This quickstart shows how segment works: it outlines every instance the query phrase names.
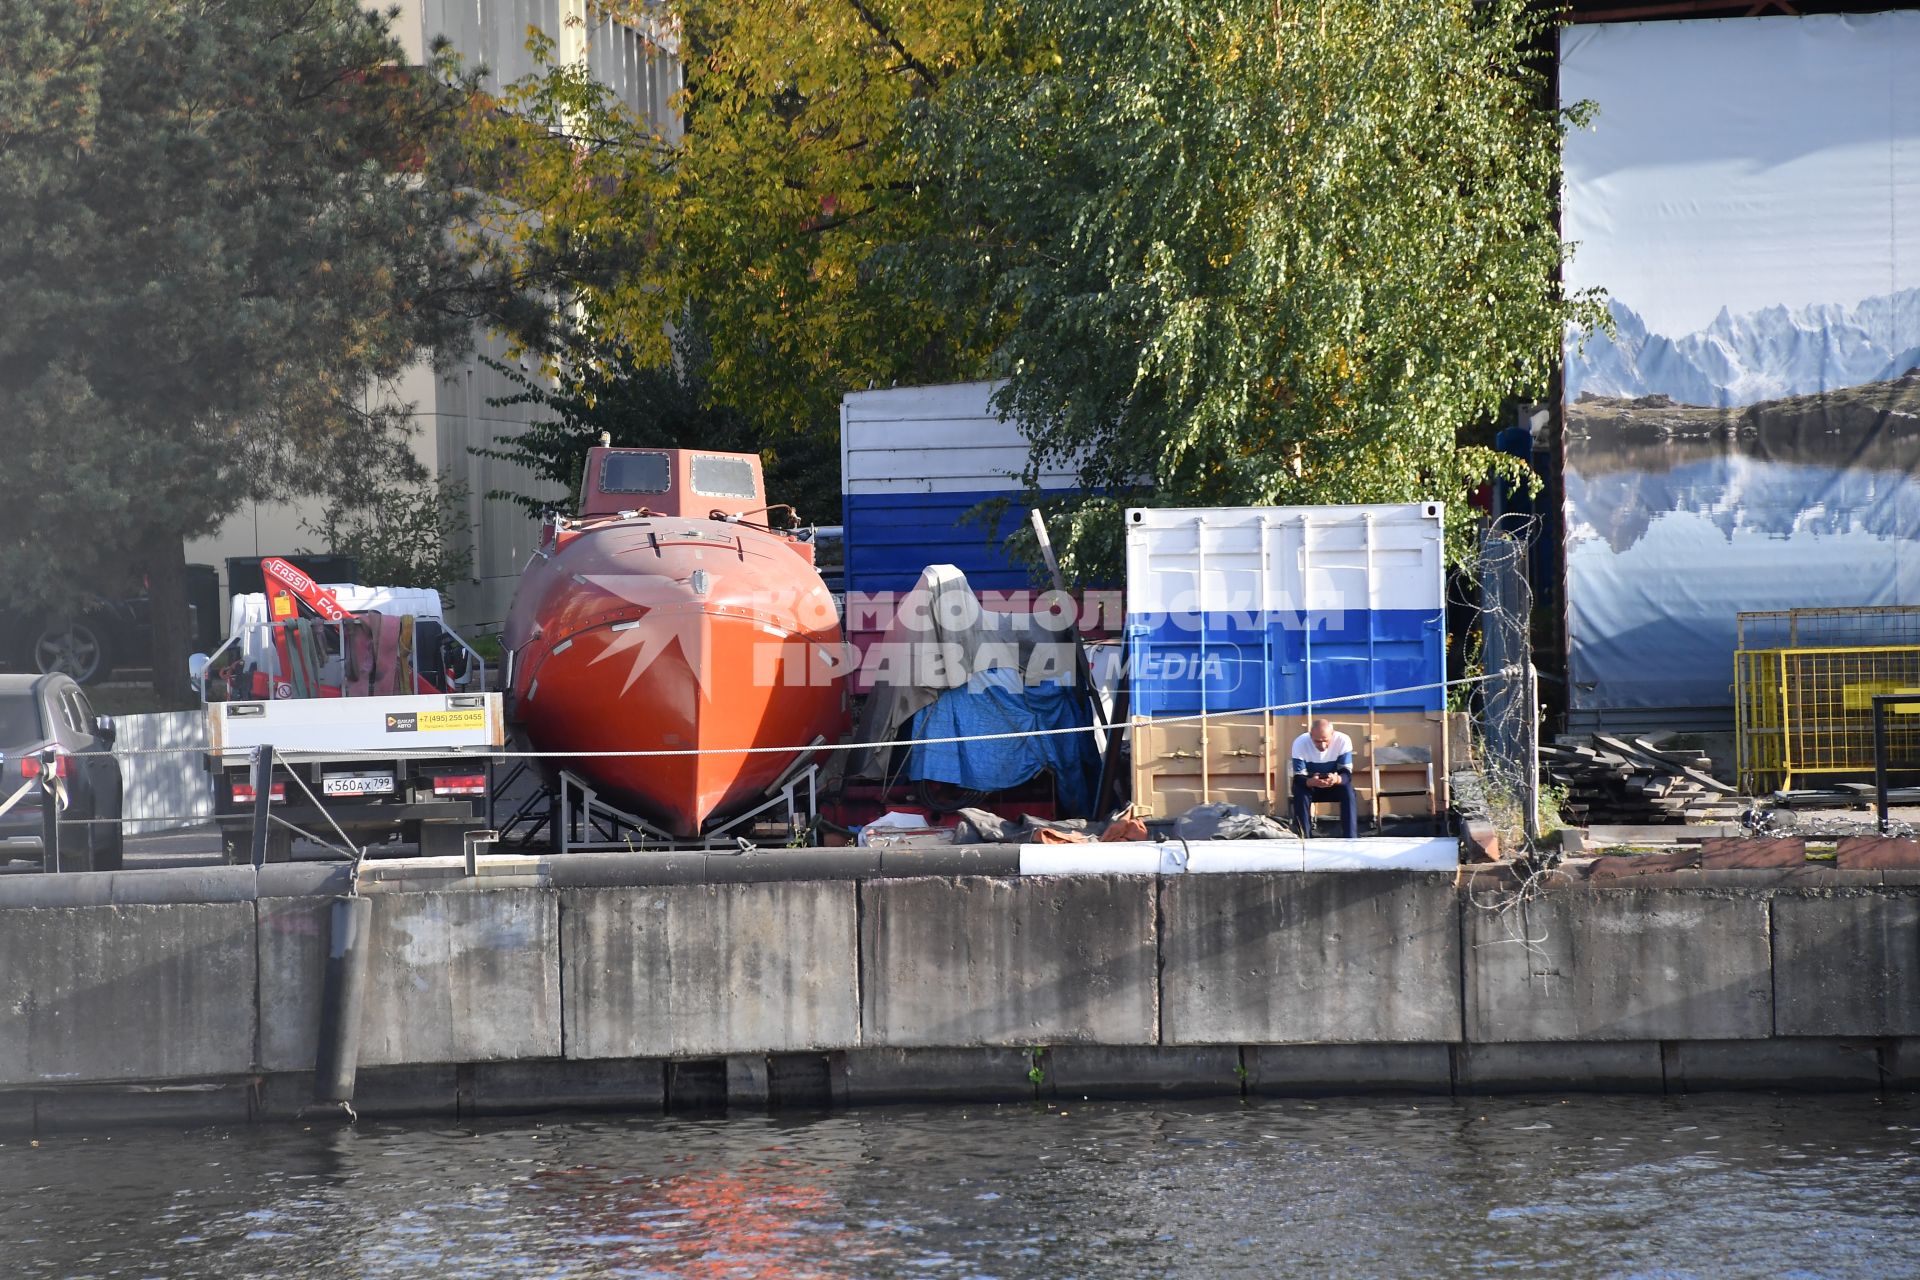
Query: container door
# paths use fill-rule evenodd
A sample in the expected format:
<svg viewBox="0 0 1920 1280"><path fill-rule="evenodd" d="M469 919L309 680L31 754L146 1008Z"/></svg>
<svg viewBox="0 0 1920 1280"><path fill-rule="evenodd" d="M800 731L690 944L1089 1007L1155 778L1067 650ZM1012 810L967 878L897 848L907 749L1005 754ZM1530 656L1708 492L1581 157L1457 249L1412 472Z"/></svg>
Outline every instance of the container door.
<svg viewBox="0 0 1920 1280"><path fill-rule="evenodd" d="M1305 605L1303 613L1278 619L1281 678L1277 701L1309 705L1312 712L1344 717L1369 712L1437 711L1443 707L1445 621L1442 532L1437 505L1310 510L1280 528L1281 553L1295 568Z"/></svg>

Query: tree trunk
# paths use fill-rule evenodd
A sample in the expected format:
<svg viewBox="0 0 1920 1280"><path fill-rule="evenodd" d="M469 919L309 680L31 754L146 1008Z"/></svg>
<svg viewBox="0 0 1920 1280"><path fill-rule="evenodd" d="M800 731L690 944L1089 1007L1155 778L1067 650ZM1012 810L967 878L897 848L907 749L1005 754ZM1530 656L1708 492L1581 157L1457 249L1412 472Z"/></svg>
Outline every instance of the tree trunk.
<svg viewBox="0 0 1920 1280"><path fill-rule="evenodd" d="M143 564L149 600L151 632L152 686L157 696L168 706L191 707L197 700L186 668L192 641L186 583L184 540L177 536L162 536L156 539Z"/></svg>

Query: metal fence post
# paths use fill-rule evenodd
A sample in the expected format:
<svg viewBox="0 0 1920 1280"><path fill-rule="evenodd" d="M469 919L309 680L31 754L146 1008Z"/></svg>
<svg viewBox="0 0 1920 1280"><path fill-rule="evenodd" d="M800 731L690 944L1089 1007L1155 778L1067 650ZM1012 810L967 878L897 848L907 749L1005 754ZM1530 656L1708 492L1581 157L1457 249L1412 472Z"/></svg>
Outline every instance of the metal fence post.
<svg viewBox="0 0 1920 1280"><path fill-rule="evenodd" d="M1887 730L1886 718L1889 708L1896 706L1920 707L1920 694L1906 693L1874 694L1871 699L1875 801L1878 829L1881 835L1891 834Z"/></svg>
<svg viewBox="0 0 1920 1280"><path fill-rule="evenodd" d="M254 791L253 818L251 837L252 864L257 871L264 863L267 844L272 777L273 746L259 745L252 748L251 774Z"/></svg>
<svg viewBox="0 0 1920 1280"><path fill-rule="evenodd" d="M478 876L479 846L497 844L501 834L495 829L468 830L463 833L465 875L470 878Z"/></svg>
<svg viewBox="0 0 1920 1280"><path fill-rule="evenodd" d="M42 799L43 870L58 873L63 870L60 848L59 799L58 781L55 772L58 762L58 752L50 746L40 753L40 780Z"/></svg>
<svg viewBox="0 0 1920 1280"><path fill-rule="evenodd" d="M1523 730L1525 747L1523 784L1524 798L1523 823L1525 836L1530 846L1536 844L1540 837L1540 761L1539 757L1540 735L1540 714L1537 669L1529 659L1524 667L1523 684L1526 715Z"/></svg>

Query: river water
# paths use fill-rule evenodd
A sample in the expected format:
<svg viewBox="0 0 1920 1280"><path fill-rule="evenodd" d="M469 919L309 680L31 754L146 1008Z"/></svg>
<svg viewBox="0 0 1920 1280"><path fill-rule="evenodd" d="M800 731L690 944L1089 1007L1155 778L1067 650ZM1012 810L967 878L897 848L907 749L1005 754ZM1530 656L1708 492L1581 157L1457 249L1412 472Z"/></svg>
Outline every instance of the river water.
<svg viewBox="0 0 1920 1280"><path fill-rule="evenodd" d="M1920 1274L1920 1098L1731 1095L1714 1097L1340 1100L873 1109L806 1117L606 1118L123 1131L0 1141L0 1273L10 1276L240 1277L245 1276L1002 1277L1013 1278L1495 1274L1896 1276Z"/></svg>

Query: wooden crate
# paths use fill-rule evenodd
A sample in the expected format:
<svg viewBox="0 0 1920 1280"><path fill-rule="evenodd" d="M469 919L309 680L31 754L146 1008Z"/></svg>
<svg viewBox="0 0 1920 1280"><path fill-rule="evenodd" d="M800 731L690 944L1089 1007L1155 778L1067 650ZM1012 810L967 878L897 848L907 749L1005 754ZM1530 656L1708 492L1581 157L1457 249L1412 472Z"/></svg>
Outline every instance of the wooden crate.
<svg viewBox="0 0 1920 1280"><path fill-rule="evenodd" d="M1225 713L1205 718L1204 749L1201 720L1197 718L1133 719L1131 730L1135 810L1147 817L1174 817L1199 803L1229 802L1258 813L1283 814L1290 808L1290 752L1293 739L1311 723L1300 718L1243 713ZM1332 720L1354 743L1354 781L1362 816L1372 820L1377 808L1372 783L1372 751L1385 746L1420 747L1431 753L1434 781L1433 809L1444 813L1449 803L1447 785L1452 739L1461 729L1450 721L1465 719L1459 713L1403 712ZM1381 811L1390 816L1425 815L1430 805L1425 797L1393 795L1379 801Z"/></svg>
<svg viewBox="0 0 1920 1280"><path fill-rule="evenodd" d="M1136 717L1131 730L1136 811L1148 816L1171 818L1200 803L1229 802L1260 814L1285 810L1286 796L1274 797L1275 762L1272 757L1275 734L1270 717L1256 713L1213 716L1204 721L1205 748L1201 721L1193 719L1156 720ZM1287 765L1283 757L1276 766L1283 774Z"/></svg>

